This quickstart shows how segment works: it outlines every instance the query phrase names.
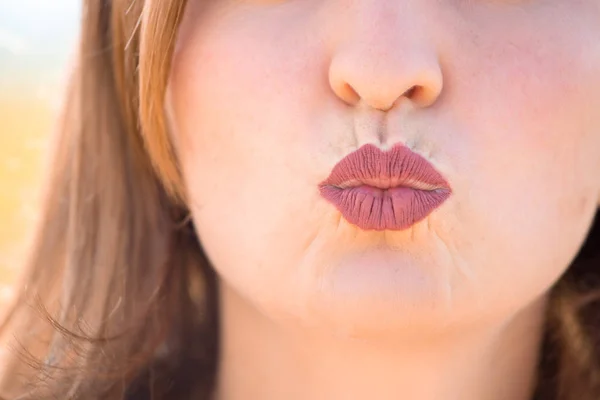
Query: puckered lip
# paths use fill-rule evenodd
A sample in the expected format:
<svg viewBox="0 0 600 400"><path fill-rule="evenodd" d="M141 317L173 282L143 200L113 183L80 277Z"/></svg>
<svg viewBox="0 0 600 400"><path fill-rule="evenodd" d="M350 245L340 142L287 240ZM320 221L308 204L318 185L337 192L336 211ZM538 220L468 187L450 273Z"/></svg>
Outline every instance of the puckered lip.
<svg viewBox="0 0 600 400"><path fill-rule="evenodd" d="M335 165L327 179L320 183L320 187L333 187L339 189L344 189L362 186L368 186L384 190L397 187L405 187L417 190L428 191L451 191L450 186L444 177L422 156L412 151L406 146L399 144L384 152L375 145L367 144L346 156Z"/></svg>

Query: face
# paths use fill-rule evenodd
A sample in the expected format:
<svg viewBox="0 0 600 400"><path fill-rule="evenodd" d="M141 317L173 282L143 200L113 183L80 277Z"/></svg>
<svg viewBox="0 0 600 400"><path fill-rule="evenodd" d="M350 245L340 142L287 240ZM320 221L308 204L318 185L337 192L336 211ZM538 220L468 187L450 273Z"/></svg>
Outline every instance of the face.
<svg viewBox="0 0 600 400"><path fill-rule="evenodd" d="M269 317L278 321L360 337L409 329L426 329L508 318L544 294L566 270L582 244L598 206L600 189L600 2L594 0L485 0L403 1L381 0L190 0L179 32L167 96L171 133L177 145L195 226L203 247L222 281ZM342 158L368 145L385 152L400 144L428 162L446 180L452 194L422 219L402 228L368 229L351 221L321 193L319 186Z"/></svg>

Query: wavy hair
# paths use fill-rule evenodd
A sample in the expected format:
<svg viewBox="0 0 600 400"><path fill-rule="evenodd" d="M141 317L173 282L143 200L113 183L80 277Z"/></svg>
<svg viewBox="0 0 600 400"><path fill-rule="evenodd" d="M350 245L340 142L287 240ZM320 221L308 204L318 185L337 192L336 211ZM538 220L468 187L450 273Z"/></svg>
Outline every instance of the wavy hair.
<svg viewBox="0 0 600 400"><path fill-rule="evenodd" d="M214 385L219 351L217 280L187 217L185 189L165 120L164 101L174 43L186 0L84 0L79 49L56 133L55 148L40 221L20 291L1 328L3 336L13 335L11 357L5 362L1 385L5 399L83 399L87 400L138 399L209 399ZM539 367L535 400L600 400L600 223L597 219L575 261L552 289Z"/></svg>

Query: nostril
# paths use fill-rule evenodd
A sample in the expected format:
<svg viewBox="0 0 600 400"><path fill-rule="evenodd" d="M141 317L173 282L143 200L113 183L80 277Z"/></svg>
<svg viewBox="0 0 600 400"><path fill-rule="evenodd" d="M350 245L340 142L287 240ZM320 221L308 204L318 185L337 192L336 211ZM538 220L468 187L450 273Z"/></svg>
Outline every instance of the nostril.
<svg viewBox="0 0 600 400"><path fill-rule="evenodd" d="M407 99L414 104L420 107L427 107L434 103L438 97L438 95L432 91L430 91L428 87L419 85L414 85L410 90L406 91L402 97Z"/></svg>
<svg viewBox="0 0 600 400"><path fill-rule="evenodd" d="M416 93L420 88L419 86L414 86L404 93L404 97L408 98L410 99L414 97Z"/></svg>
<svg viewBox="0 0 600 400"><path fill-rule="evenodd" d="M397 106L399 102L403 102L405 100L415 103L419 102L418 98L422 95L424 88L419 85L414 85L400 96L388 107L383 110L388 111Z"/></svg>

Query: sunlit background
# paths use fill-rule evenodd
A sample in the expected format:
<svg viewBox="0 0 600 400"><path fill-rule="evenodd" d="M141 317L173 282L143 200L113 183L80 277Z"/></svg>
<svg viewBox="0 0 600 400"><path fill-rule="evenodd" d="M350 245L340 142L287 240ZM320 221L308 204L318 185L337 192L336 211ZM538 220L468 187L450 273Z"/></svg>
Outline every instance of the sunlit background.
<svg viewBox="0 0 600 400"><path fill-rule="evenodd" d="M39 207L39 193L49 134L59 105L66 75L66 67L76 45L81 0L0 0L0 301L10 295L11 287L26 254L26 245L31 235L32 223L36 219Z"/></svg>

